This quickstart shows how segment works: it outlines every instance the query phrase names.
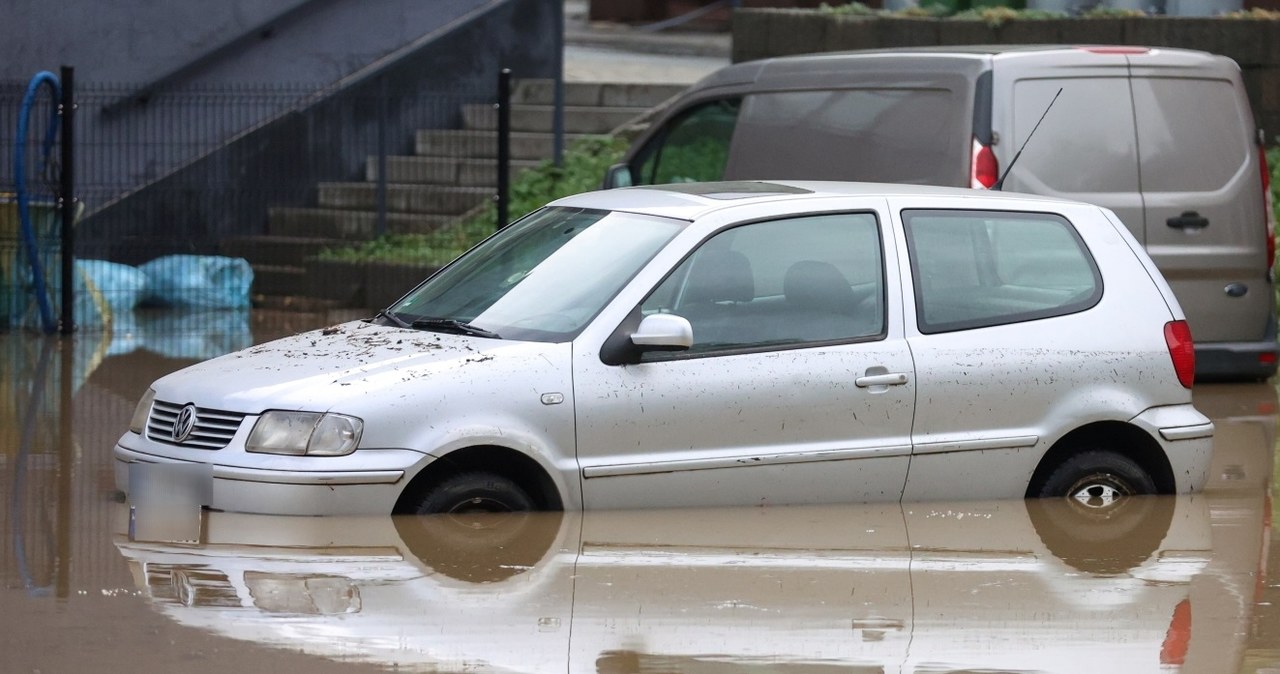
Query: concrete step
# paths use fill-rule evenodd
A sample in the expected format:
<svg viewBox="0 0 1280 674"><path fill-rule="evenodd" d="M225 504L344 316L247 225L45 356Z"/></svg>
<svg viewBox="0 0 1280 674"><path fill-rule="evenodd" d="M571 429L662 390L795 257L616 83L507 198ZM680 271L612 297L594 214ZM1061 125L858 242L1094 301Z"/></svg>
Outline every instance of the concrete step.
<svg viewBox="0 0 1280 674"><path fill-rule="evenodd" d="M377 213L373 211L364 211L310 208L274 207L269 209L268 232L272 235L288 237L304 237L349 240L367 240L377 236ZM414 233L428 233L455 219L451 216L397 213L388 212L386 226L387 233L399 234Z"/></svg>
<svg viewBox="0 0 1280 674"><path fill-rule="evenodd" d="M420 213L442 215L459 215L492 197L493 189L480 187L462 187L392 183L387 186L387 211L401 213ZM376 210L377 185L372 183L347 183L329 182L319 184L318 201L320 207L359 210Z"/></svg>
<svg viewBox="0 0 1280 674"><path fill-rule="evenodd" d="M387 158L387 180L392 183L434 184L474 187L494 187L497 181L496 159L464 159L444 157L426 157L393 156ZM524 159L511 161L511 178L521 171L539 165L539 160ZM366 180L373 182L378 181L378 161L376 156L370 156L366 163Z"/></svg>
<svg viewBox="0 0 1280 674"><path fill-rule="evenodd" d="M420 156L464 157L475 158L497 158L497 136L494 130L447 130L418 130L415 139L415 153ZM510 139L510 151L513 159L526 160L537 160L551 158L555 141L550 133L520 132L512 131ZM575 134L565 133L565 147L569 146L576 140L598 134Z"/></svg>
<svg viewBox="0 0 1280 674"><path fill-rule="evenodd" d="M309 294L309 282L305 268L301 266L287 265L272 265L263 264L253 265L254 279L252 290L253 295L305 296Z"/></svg>
<svg viewBox="0 0 1280 674"><path fill-rule="evenodd" d="M610 83L566 82L565 86L564 101L565 106L594 106L651 108L660 105L683 92L687 87L683 85L636 83ZM554 80L519 80L512 89L512 104L554 105Z"/></svg>
<svg viewBox="0 0 1280 674"><path fill-rule="evenodd" d="M231 237L222 241L220 247L223 254L234 257L241 257L247 260L253 265L301 266L305 258L316 255L325 248L344 245L341 239L325 238L269 235Z"/></svg>
<svg viewBox="0 0 1280 674"><path fill-rule="evenodd" d="M564 112L565 133L606 134L624 125L649 111L647 107L634 107L571 106L566 105ZM549 105L512 105L510 122L512 131L551 131L554 107ZM462 108L464 125L468 129L496 130L498 122L492 107L484 104L467 104Z"/></svg>

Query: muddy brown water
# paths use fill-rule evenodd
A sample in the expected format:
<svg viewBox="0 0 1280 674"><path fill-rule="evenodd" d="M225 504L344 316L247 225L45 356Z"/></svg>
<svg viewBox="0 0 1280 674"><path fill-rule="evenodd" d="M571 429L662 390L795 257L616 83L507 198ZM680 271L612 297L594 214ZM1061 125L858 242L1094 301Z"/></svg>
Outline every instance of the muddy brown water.
<svg viewBox="0 0 1280 674"><path fill-rule="evenodd" d="M228 319L223 329L127 326L111 339L87 331L71 340L0 333L0 575L0 672L358 672L365 671L679 673L974 672L1280 672L1280 545L1270 545L1277 417L1277 391L1270 384L1197 386L1196 404L1218 424L1210 488L1193 496L1133 498L1111 517L1098 521L1059 501L1001 501L540 514L468 518L284 518L221 513L147 512L115 500L110 448L126 427L138 395L158 376L217 353L333 322L341 317L258 313Z"/></svg>

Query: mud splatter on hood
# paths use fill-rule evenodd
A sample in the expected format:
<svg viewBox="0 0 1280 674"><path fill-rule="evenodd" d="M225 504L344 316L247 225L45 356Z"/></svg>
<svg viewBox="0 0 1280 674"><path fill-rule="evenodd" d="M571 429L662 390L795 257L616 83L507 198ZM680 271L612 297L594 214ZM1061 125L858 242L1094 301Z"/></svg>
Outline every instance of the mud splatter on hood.
<svg viewBox="0 0 1280 674"><path fill-rule="evenodd" d="M397 328L356 321L279 339L191 366L158 380L155 385L159 399L177 403L193 402L200 406L254 413L267 409L306 409L320 412L351 398L377 393L426 377L438 377L467 368L483 368L496 359L506 357L527 358L553 345L497 340Z"/></svg>

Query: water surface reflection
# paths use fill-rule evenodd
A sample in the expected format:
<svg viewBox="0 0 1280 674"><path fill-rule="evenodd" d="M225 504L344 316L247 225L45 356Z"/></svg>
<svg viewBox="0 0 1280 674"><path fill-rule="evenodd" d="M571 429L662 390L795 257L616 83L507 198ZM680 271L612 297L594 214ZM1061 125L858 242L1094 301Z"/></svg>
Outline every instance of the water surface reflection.
<svg viewBox="0 0 1280 674"><path fill-rule="evenodd" d="M1256 587L1264 513L1261 495L1134 498L1118 517L1098 520L1062 501L1016 501L483 516L308 520L208 512L198 544L132 540L121 534L115 542L146 599L175 621L235 639L408 670L569 672L816 672L829 670L879 672L1037 671L1044 672L1235 672L1241 660Z"/></svg>
<svg viewBox="0 0 1280 674"><path fill-rule="evenodd" d="M69 341L0 333L0 575L5 581L0 624L1 671L352 671L793 672L1112 671L1259 672L1280 670L1280 585L1265 574L1280 567L1280 546L1269 546L1278 396L1270 384L1198 386L1195 404L1218 424L1209 490L1192 497L1134 499L1112 517L1092 522L1066 504L1033 501L533 515L461 522L445 518L276 518L216 513L179 518L181 533L135 510L131 539L128 505L115 502L110 449L127 424L136 399L153 379L206 356L201 345L237 345L246 339L239 323L232 332L206 340L198 334L112 344L90 333ZM334 317L253 316L247 324L253 343L341 320Z"/></svg>

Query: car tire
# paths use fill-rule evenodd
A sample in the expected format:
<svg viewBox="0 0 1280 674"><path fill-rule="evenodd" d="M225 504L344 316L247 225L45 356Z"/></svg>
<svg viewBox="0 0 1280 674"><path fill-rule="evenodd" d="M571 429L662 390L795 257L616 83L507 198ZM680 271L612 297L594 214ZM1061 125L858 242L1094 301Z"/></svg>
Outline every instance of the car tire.
<svg viewBox="0 0 1280 674"><path fill-rule="evenodd" d="M1139 495L1156 494L1157 490L1153 477L1132 459L1113 451L1096 449L1075 453L1052 470L1036 495L1043 497L1065 497L1074 502L1085 512L1096 512L1102 514L1114 508L1121 497Z"/></svg>
<svg viewBox="0 0 1280 674"><path fill-rule="evenodd" d="M535 509L533 500L526 491L509 478L484 471L473 471L458 474L447 478L426 490L418 504L411 512L421 515L443 513L455 514L476 513L525 512Z"/></svg>

